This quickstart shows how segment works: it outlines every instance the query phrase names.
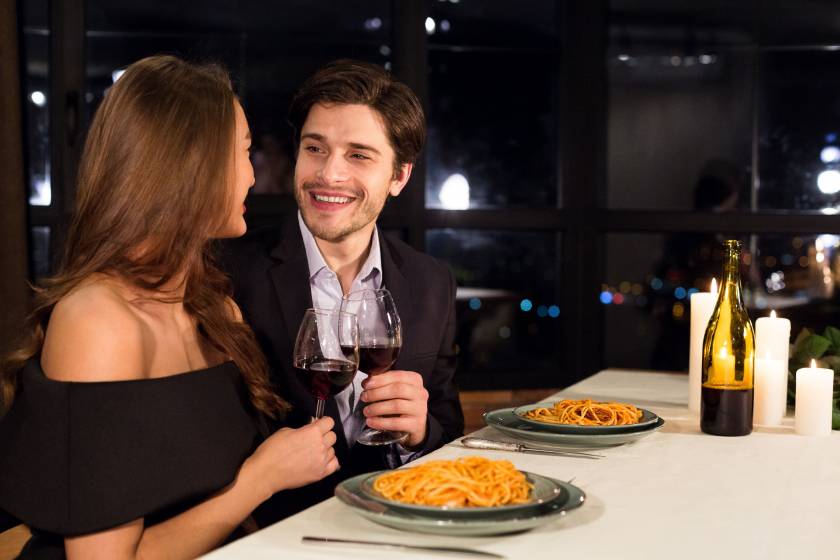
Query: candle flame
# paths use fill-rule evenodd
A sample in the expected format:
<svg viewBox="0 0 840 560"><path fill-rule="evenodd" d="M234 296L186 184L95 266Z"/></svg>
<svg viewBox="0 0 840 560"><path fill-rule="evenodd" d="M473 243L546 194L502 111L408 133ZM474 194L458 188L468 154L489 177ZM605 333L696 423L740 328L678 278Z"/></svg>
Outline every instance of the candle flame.
<svg viewBox="0 0 840 560"><path fill-rule="evenodd" d="M774 319L777 317L776 314L775 310L771 310L771 312L770 317Z"/></svg>
<svg viewBox="0 0 840 560"><path fill-rule="evenodd" d="M815 369L816 368L816 364L815 359L812 359L811 362L810 367L811 369Z"/></svg>
<svg viewBox="0 0 840 560"><path fill-rule="evenodd" d="M716 280L717 279L713 278L710 285L710 293L715 294L717 293L717 285Z"/></svg>
<svg viewBox="0 0 840 560"><path fill-rule="evenodd" d="M719 354L721 359L726 359L728 356L728 354L725 347L721 347Z"/></svg>

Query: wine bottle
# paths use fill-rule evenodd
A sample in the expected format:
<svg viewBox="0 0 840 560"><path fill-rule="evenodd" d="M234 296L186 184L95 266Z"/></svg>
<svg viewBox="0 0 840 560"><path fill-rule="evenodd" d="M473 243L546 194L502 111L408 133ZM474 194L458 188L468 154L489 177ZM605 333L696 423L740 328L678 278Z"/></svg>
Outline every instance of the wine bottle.
<svg viewBox="0 0 840 560"><path fill-rule="evenodd" d="M741 436L751 433L753 418L754 330L741 299L741 290L739 268L741 245L738 240L728 240L724 242L725 252L722 283L718 298L704 336L702 366L701 411L701 431L711 434L725 436Z"/></svg>

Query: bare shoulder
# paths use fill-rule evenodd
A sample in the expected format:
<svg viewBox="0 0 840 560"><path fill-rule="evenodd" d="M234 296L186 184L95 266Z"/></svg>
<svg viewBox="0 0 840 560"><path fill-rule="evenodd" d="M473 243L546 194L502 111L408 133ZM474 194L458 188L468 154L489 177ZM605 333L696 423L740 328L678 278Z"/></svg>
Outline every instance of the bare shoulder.
<svg viewBox="0 0 840 560"><path fill-rule="evenodd" d="M145 370L144 335L143 324L124 295L113 282L101 277L84 283L72 291L57 303L49 320L40 363L49 378L64 381L105 381L142 378Z"/></svg>

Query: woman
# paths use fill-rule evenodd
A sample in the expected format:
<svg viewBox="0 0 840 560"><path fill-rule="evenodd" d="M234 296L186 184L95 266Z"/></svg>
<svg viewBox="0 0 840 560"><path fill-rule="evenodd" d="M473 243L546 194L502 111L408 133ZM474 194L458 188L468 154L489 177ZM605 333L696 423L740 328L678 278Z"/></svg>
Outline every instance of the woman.
<svg viewBox="0 0 840 560"><path fill-rule="evenodd" d="M228 280L215 266L209 252L211 239L243 235L245 229L243 201L255 178L249 159L250 134L245 116L225 73L216 66L195 66L169 56L155 56L132 64L107 94L91 124L80 169L77 211L67 236L65 256L59 272L40 289L27 343L6 362L1 383L5 413L0 423L0 507L32 528L36 536L23 554L62 544L69 558L195 557L216 547L271 494L317 481L337 470L331 419L325 418L297 430L281 430L261 442L258 417L281 415L288 406L269 387L264 358L229 294Z"/></svg>

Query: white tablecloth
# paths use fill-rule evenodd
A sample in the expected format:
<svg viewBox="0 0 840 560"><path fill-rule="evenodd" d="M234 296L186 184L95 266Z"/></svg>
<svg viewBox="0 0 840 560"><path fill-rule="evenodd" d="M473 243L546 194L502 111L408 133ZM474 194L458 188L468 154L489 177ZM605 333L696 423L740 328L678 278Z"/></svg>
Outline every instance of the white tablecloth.
<svg viewBox="0 0 840 560"><path fill-rule="evenodd" d="M587 502L564 519L522 534L484 538L425 535L392 530L362 518L333 498L207 555L214 560L233 558L308 559L322 558L363 559L424 558L430 555L377 549L301 544L302 535L389 541L411 544L468 547L499 553L511 559L665 559L769 559L840 558L840 432L822 438L798 436L793 431L791 416L781 428L757 428L747 437L725 438L700 433L697 418L687 410L687 375L620 370L606 370L557 394L574 398L590 397L632 402L657 413L668 421L660 431L633 444L601 450L608 458L597 460L466 449L454 442L420 460L447 459L476 454L512 460L518 468L563 480L571 479L587 493ZM498 431L486 427L471 435L502 439Z"/></svg>

